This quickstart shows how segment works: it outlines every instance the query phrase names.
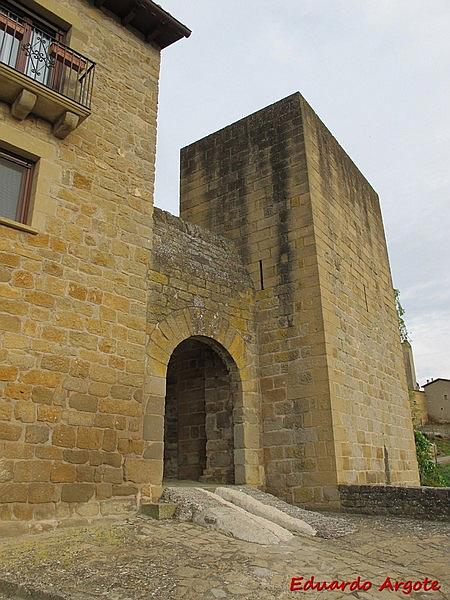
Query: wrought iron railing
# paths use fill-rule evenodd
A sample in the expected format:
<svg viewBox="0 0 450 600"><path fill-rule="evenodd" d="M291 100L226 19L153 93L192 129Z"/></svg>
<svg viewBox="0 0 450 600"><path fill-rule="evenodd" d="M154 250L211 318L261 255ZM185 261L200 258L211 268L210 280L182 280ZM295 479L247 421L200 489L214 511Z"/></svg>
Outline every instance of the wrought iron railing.
<svg viewBox="0 0 450 600"><path fill-rule="evenodd" d="M42 27L27 16L16 15L0 2L0 62L24 74L28 77L90 109L94 81L95 63L89 59L65 45L58 38L58 34Z"/></svg>

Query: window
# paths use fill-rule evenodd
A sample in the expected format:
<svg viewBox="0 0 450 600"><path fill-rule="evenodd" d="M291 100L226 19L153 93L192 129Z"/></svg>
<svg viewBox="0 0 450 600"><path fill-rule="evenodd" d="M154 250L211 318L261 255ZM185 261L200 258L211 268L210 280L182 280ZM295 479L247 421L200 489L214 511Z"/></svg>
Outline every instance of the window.
<svg viewBox="0 0 450 600"><path fill-rule="evenodd" d="M0 0L0 61L16 69L31 78L53 88L58 87L61 73L54 55L55 45L64 40L64 33L36 17L24 9L20 9L13 4Z"/></svg>
<svg viewBox="0 0 450 600"><path fill-rule="evenodd" d="M66 111L67 107L56 95L66 96L90 111L95 66L94 62L64 44L70 27L61 23L59 27L36 15L15 0L0 0L0 100L12 103L12 95L9 90L13 87L15 91L19 85L35 94L38 99L31 112L54 123L60 119L62 110ZM83 120L88 116L84 110L79 112L74 108L75 113ZM41 86L53 90L56 94L45 94ZM54 15L55 21L60 22L58 17Z"/></svg>
<svg viewBox="0 0 450 600"><path fill-rule="evenodd" d="M0 150L0 216L17 222L26 223L30 197L34 164L32 162L7 152Z"/></svg>

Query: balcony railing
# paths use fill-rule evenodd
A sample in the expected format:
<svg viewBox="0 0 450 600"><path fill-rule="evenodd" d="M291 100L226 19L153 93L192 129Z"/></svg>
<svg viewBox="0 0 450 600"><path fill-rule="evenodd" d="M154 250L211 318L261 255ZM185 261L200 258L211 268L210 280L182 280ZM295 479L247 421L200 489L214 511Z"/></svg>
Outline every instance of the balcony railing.
<svg viewBox="0 0 450 600"><path fill-rule="evenodd" d="M0 2L0 63L5 64L33 80L89 109L91 104L95 67L95 63L79 53L73 50L58 40L56 35L34 23L28 16L20 16L13 13Z"/></svg>

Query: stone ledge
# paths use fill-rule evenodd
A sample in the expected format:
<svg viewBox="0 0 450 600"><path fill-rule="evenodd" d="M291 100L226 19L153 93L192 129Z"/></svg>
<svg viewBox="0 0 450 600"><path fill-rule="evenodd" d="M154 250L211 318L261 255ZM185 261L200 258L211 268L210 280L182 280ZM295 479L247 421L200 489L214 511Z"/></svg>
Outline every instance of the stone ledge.
<svg viewBox="0 0 450 600"><path fill-rule="evenodd" d="M1 225L15 229L35 235L39 234L39 231L32 227L26 224L14 221L1 216L0 217L0 225Z"/></svg>
<svg viewBox="0 0 450 600"><path fill-rule="evenodd" d="M362 485L338 485L342 509L346 512L368 514L379 514L410 517L432 520L450 521L450 488L421 487Z"/></svg>

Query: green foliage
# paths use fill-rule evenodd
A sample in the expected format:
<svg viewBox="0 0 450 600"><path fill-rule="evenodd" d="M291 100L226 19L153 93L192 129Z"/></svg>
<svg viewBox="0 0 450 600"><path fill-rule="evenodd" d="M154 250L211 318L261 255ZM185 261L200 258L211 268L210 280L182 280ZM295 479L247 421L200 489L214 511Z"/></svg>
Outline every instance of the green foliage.
<svg viewBox="0 0 450 600"><path fill-rule="evenodd" d="M447 465L438 465L438 469L445 481L445 485L446 487L450 487L450 464L445 464Z"/></svg>
<svg viewBox="0 0 450 600"><path fill-rule="evenodd" d="M438 454L442 456L446 456L450 455L450 439L446 438L442 438L438 436L430 435L428 436L431 441L436 444L438 452Z"/></svg>
<svg viewBox="0 0 450 600"><path fill-rule="evenodd" d="M409 342L409 335L404 318L405 311L400 301L400 291L394 288L395 306L396 304L397 315L399 328L401 340L403 342Z"/></svg>
<svg viewBox="0 0 450 600"><path fill-rule="evenodd" d="M446 487L447 485L446 479L438 468L433 459L431 451L431 441L421 432L416 430L415 435L416 451L418 463L421 484L425 486Z"/></svg>

